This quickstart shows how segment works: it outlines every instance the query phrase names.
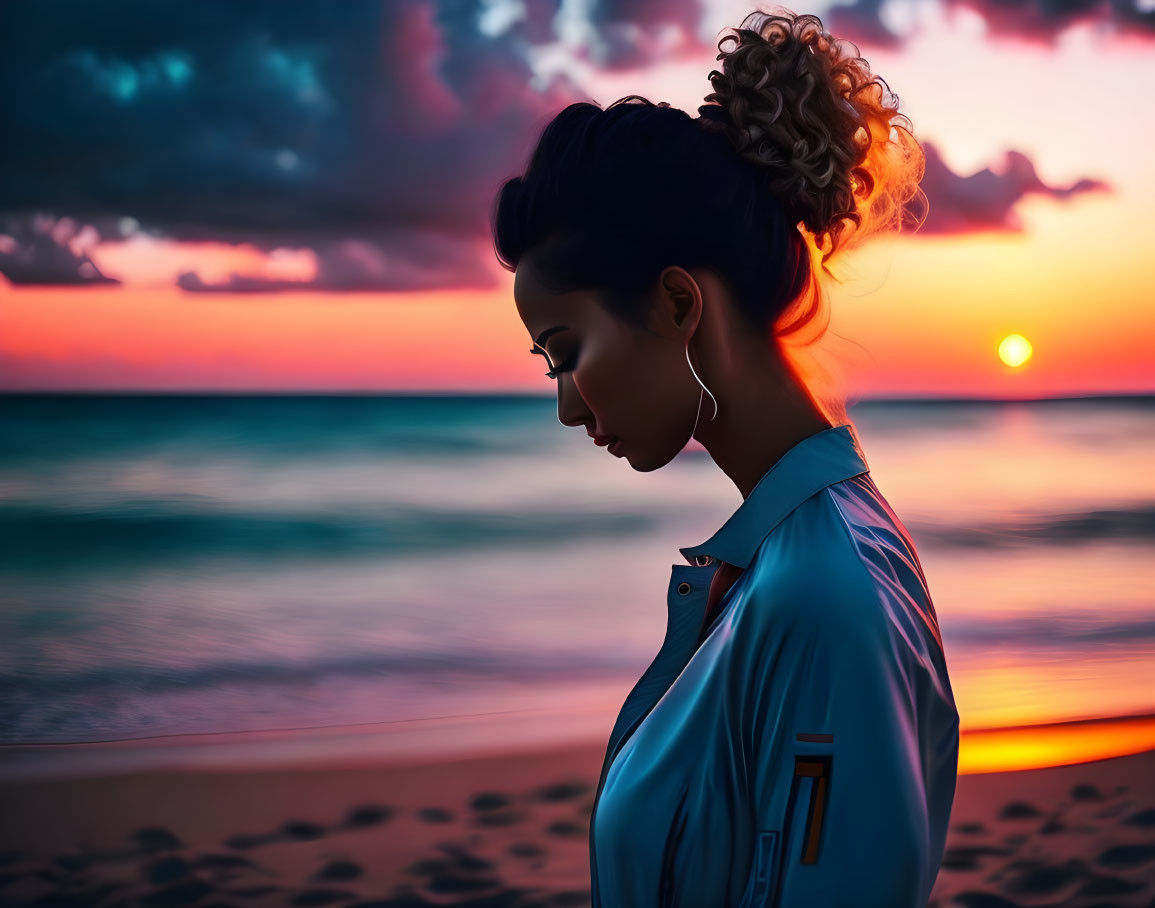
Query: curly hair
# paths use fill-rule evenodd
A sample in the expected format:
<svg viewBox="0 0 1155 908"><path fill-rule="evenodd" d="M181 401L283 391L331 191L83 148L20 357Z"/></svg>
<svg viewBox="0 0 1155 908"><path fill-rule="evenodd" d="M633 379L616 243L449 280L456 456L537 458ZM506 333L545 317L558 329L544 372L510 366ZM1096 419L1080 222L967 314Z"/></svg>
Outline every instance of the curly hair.
<svg viewBox="0 0 1155 908"><path fill-rule="evenodd" d="M911 132L910 120L898 111L899 101L850 41L832 37L816 15L800 15L777 6L775 13L755 11L718 43L723 71L713 70L708 74L714 90L698 110L703 127L724 132L740 156L765 169L767 189L811 232L823 253L823 265L836 251L880 231L902 228L904 220L913 213L908 203L917 199L925 212L925 196L919 186L925 170L925 155Z"/></svg>
<svg viewBox="0 0 1155 908"><path fill-rule="evenodd" d="M734 50L720 54L722 70L709 73L713 89L695 117L666 103L631 94L603 108L588 102L571 103L547 123L523 174L504 181L495 199L491 217L495 254L510 272L531 252L540 279L553 293L592 290L603 308L644 330L660 272L670 265L711 270L725 284L744 323L775 343L810 344L824 329L823 289L819 278L832 254L885 227L901 228L908 202L917 195L925 160L886 86L872 75L853 44L831 38L815 16L798 16L779 7L777 13L752 12L738 28ZM800 329L813 324L819 329L811 339ZM829 411L844 413L835 396Z"/></svg>

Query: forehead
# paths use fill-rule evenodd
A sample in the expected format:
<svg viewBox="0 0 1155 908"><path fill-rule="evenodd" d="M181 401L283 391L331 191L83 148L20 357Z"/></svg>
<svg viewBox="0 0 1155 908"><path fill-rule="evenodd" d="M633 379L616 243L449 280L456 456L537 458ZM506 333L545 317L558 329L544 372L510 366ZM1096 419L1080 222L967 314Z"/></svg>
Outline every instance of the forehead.
<svg viewBox="0 0 1155 908"><path fill-rule="evenodd" d="M516 268L513 289L515 303L520 311L532 306L541 300L543 289L537 281L528 258L523 258Z"/></svg>
<svg viewBox="0 0 1155 908"><path fill-rule="evenodd" d="M558 294L540 282L536 268L532 260L527 256L521 260L516 268L513 292L516 306L522 318L531 329L536 325L538 330L549 325L537 324L552 318L578 319L586 308L592 294L580 291Z"/></svg>

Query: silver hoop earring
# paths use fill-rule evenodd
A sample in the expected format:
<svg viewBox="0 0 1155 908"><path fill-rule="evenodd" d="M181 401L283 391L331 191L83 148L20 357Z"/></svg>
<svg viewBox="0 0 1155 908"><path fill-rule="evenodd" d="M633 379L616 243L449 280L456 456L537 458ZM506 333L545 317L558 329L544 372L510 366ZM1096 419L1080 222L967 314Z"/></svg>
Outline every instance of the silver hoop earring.
<svg viewBox="0 0 1155 908"><path fill-rule="evenodd" d="M710 418L711 422L717 416L718 410L718 404L715 397L704 384L694 369L690 360L688 342L686 348L686 357L688 365L695 379L699 384L705 394L709 394L714 404L714 413ZM701 398L700 396L699 411L700 416L701 404ZM694 426L696 432L697 419Z"/></svg>

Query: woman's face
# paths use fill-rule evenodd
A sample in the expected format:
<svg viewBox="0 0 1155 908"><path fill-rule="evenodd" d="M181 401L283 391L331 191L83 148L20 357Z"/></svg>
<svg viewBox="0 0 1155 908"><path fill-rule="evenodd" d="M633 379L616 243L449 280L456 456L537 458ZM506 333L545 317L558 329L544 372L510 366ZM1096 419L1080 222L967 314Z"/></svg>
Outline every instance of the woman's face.
<svg viewBox="0 0 1155 908"><path fill-rule="evenodd" d="M686 362L685 344L701 315L701 298L691 277L680 268L664 271L649 319L653 334L627 323L605 310L594 293L581 291L557 296L537 281L533 263L527 255L516 269L514 295L518 312L542 360L543 371L556 370L559 420L566 426L584 427L592 438L609 442L605 448L615 455L626 458L635 470L646 472L661 467L674 458L689 440L697 415L701 391Z"/></svg>

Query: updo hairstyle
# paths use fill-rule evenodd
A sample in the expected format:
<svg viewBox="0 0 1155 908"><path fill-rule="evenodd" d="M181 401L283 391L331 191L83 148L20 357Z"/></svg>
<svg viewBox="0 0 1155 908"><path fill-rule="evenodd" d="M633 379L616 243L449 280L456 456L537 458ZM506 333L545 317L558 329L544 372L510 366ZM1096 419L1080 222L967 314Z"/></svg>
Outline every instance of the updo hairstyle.
<svg viewBox="0 0 1155 908"><path fill-rule="evenodd" d="M721 69L708 73L713 88L695 118L669 104L630 94L603 109L587 101L568 105L546 126L523 174L503 182L492 210L492 231L497 259L511 272L531 249L543 283L555 293L593 290L607 310L641 328L661 271L671 265L710 269L726 284L748 329L777 340L793 334L821 314L823 294L818 275L833 257L872 235L919 221L909 204L925 197L919 188L925 158L895 97L850 42L829 36L818 17L776 7L773 13L754 11L718 42Z"/></svg>

